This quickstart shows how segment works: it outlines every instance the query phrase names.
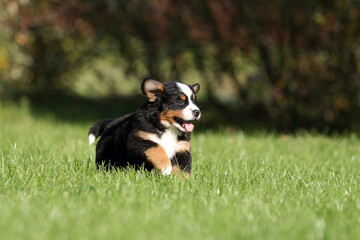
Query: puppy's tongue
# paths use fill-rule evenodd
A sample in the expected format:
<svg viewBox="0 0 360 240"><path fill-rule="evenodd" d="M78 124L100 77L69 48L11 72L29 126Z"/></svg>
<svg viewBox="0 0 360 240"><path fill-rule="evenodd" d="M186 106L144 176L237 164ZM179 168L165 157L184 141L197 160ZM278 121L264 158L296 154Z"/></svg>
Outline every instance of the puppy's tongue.
<svg viewBox="0 0 360 240"><path fill-rule="evenodd" d="M193 128L194 130L194 125L192 123L188 122L184 122L182 125L182 126L186 131L191 132L192 132Z"/></svg>

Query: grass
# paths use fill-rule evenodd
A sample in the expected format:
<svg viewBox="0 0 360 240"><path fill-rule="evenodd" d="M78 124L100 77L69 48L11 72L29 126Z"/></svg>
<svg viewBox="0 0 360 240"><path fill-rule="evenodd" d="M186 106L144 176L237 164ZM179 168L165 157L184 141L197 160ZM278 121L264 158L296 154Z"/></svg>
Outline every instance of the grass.
<svg viewBox="0 0 360 240"><path fill-rule="evenodd" d="M92 122L62 122L50 115L45 117L33 116L26 107L0 105L0 239L284 239L360 239L360 191L359 187L360 141L356 136L345 136L329 137L317 134L301 133L289 136L260 133L248 135L239 131L220 133L195 131L192 142L193 174L189 180L182 180L174 176L164 177L154 173L136 172L132 170L107 172L97 171L94 165L94 146L89 147L87 141L87 130Z"/></svg>

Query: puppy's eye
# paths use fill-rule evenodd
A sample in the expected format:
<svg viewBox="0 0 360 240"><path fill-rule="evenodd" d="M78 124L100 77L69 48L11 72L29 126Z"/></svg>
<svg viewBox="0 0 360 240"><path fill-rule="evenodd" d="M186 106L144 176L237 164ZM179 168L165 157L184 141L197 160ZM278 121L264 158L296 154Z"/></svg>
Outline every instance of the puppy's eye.
<svg viewBox="0 0 360 240"><path fill-rule="evenodd" d="M177 103L180 105L184 105L185 103L185 101L180 99L179 99Z"/></svg>

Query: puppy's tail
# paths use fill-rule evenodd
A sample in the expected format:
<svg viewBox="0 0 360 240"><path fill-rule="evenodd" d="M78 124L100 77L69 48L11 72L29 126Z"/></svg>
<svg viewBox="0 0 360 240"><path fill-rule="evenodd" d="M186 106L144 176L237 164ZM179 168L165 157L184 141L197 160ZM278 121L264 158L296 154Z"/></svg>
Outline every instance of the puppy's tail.
<svg viewBox="0 0 360 240"><path fill-rule="evenodd" d="M89 142L89 146L93 143L94 143L97 138L102 134L108 125L109 124L114 120L110 119L104 119L106 120L102 120L94 124L89 130L88 136Z"/></svg>

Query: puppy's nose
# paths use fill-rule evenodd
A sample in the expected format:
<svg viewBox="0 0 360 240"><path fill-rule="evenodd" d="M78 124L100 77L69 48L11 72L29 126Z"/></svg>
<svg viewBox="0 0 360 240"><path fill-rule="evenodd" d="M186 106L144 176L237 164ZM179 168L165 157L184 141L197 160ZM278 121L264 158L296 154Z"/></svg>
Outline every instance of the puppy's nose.
<svg viewBox="0 0 360 240"><path fill-rule="evenodd" d="M192 111L194 116L197 117L200 115L200 111L198 110L194 110Z"/></svg>

